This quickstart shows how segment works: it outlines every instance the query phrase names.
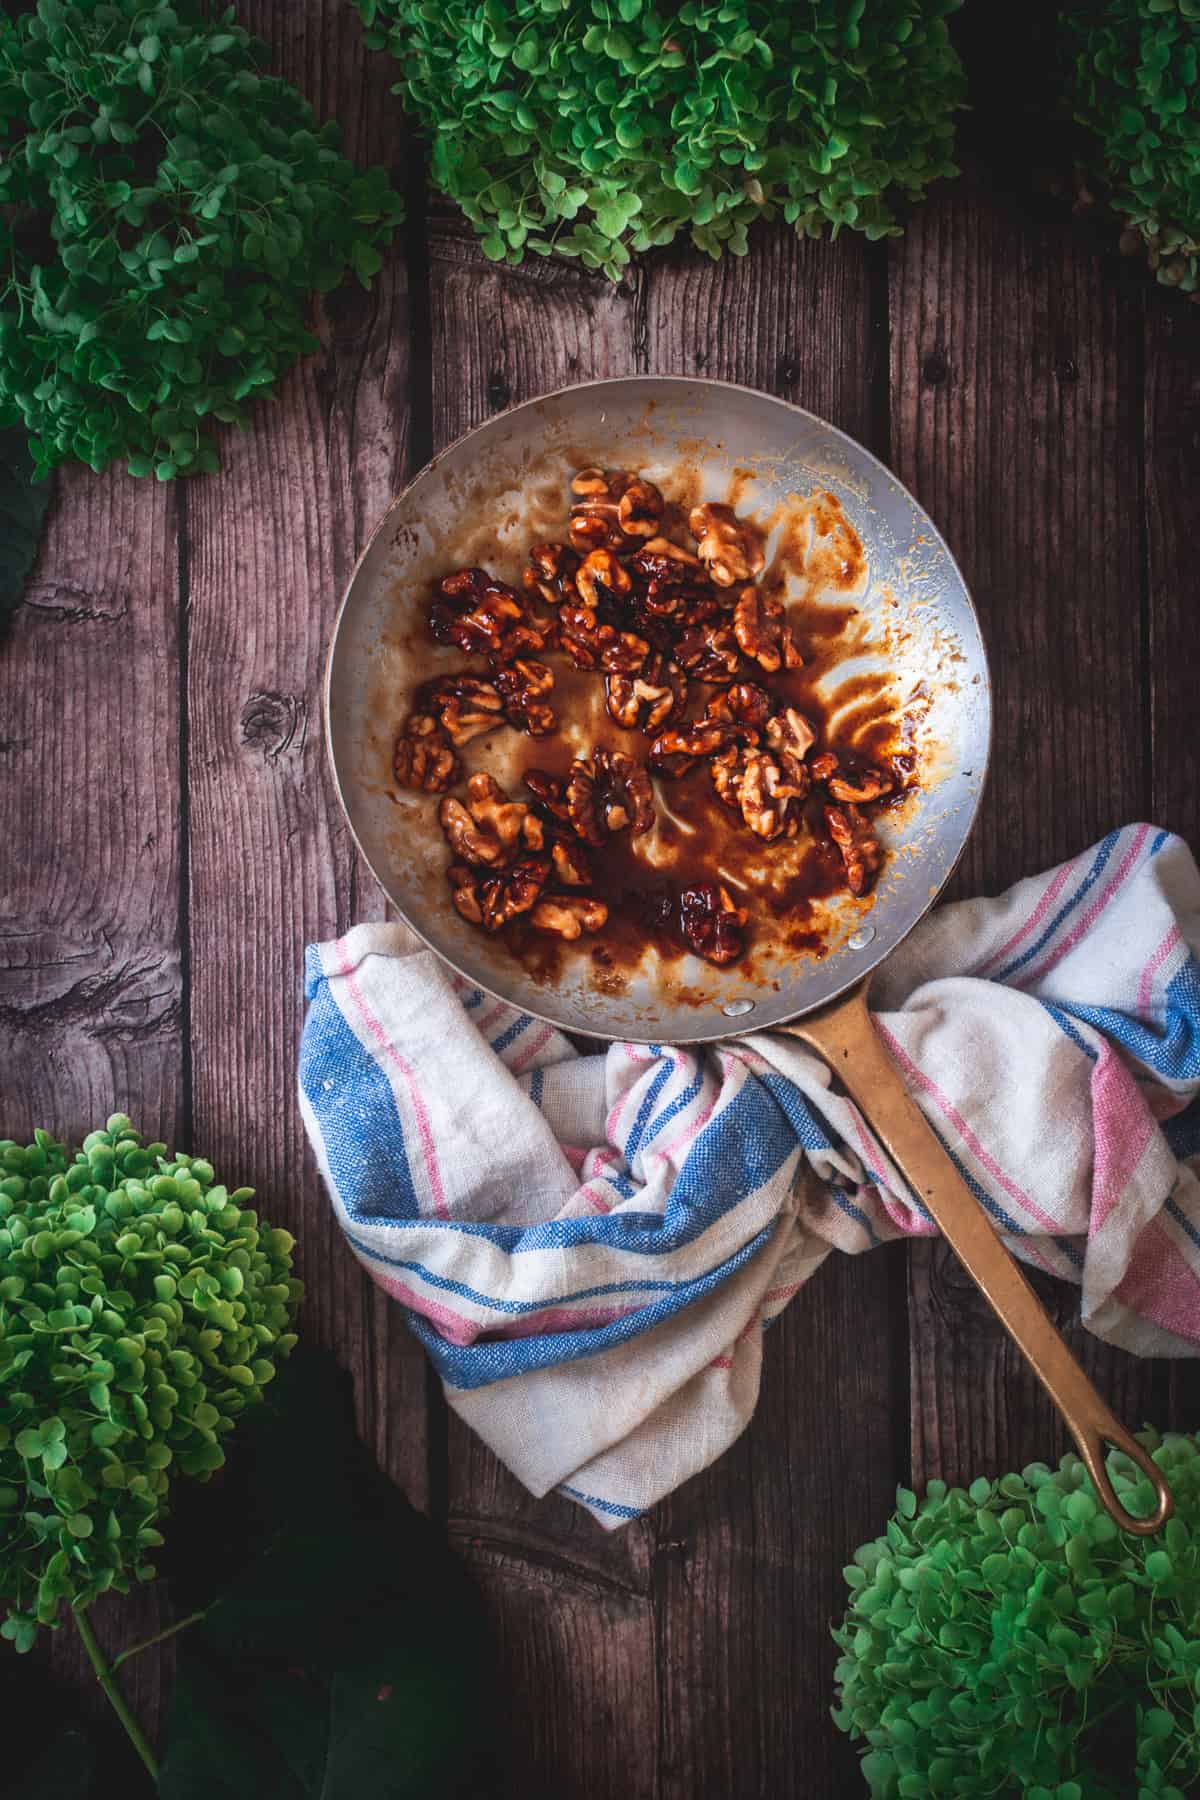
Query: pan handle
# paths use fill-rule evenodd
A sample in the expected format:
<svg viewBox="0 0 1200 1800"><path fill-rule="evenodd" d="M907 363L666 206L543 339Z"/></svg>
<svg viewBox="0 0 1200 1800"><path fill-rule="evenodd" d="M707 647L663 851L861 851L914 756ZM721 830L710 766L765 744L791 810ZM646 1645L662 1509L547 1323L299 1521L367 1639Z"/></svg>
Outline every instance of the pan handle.
<svg viewBox="0 0 1200 1800"><path fill-rule="evenodd" d="M1075 1359L914 1101L873 1023L867 1007L867 981L828 1007L782 1028L820 1053L861 1108L887 1151L910 1184L1032 1368L1065 1421L1106 1510L1122 1529L1144 1537L1157 1532L1172 1514L1173 1502L1163 1475L1140 1444L1116 1419ZM1159 1501L1152 1516L1138 1519L1125 1510L1112 1487L1104 1462L1104 1443L1115 1445L1131 1458L1153 1483Z"/></svg>

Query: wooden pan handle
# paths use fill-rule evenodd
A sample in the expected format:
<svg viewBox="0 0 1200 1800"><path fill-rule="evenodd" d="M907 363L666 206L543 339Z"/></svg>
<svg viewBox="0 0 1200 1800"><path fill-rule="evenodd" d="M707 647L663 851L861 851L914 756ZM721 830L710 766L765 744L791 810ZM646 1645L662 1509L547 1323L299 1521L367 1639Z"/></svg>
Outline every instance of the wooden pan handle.
<svg viewBox="0 0 1200 1800"><path fill-rule="evenodd" d="M1105 1508L1122 1529L1145 1537L1157 1532L1172 1514L1174 1504L1162 1474L1144 1449L1112 1414L1058 1333L1029 1284L914 1101L868 1014L866 981L831 1006L783 1028L816 1050L833 1070L865 1114L879 1138L1031 1366L1064 1419ZM1155 1487L1159 1503L1150 1518L1136 1518L1125 1510L1114 1491L1103 1460L1105 1442L1120 1448L1143 1470Z"/></svg>

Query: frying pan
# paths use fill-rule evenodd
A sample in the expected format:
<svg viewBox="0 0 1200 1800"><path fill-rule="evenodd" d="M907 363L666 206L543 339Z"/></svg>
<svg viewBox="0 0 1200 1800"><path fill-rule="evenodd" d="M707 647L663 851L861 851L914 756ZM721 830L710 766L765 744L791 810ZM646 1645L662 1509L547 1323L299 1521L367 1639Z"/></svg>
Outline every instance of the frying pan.
<svg viewBox="0 0 1200 1800"><path fill-rule="evenodd" d="M1149 1536L1169 1518L1173 1505L1161 1473L1093 1388L910 1095L867 1012L870 974L929 909L955 867L976 814L989 751L991 710L986 657L974 608L953 557L922 509L881 463L846 435L797 407L754 391L718 382L654 376L595 382L552 393L492 418L436 457L392 504L354 570L336 625L326 675L326 727L336 787L356 842L388 898L420 937L472 983L568 1032L619 1040L693 1044L764 1028L786 1031L817 1051L843 1083L1062 1413L1105 1507L1123 1529ZM515 581L531 539L562 536L569 475L585 465L637 468L675 498L735 499L739 511L777 519L815 490L834 495L866 550L868 576L856 600L865 630L855 667L889 670L900 693L918 697L920 790L881 831L891 853L873 901L828 906L822 956L768 947L748 972L685 959L682 976L648 960L625 984L598 989L586 956L540 979L454 912L445 878L446 846L428 796L398 792L389 772L392 740L415 684L462 658L430 645L424 616L429 580L451 568L478 562ZM1105 1442L1122 1449L1149 1477L1158 1497L1152 1516L1135 1518L1118 1501L1104 1465ZM597 724L573 721L585 745ZM810 586L805 604L823 604Z"/></svg>

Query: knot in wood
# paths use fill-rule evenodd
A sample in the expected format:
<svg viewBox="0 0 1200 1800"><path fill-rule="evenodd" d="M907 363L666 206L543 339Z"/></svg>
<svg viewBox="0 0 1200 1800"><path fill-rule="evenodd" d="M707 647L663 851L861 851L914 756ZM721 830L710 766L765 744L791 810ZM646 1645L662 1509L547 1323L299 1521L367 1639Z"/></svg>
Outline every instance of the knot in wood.
<svg viewBox="0 0 1200 1800"><path fill-rule="evenodd" d="M303 750L306 722L306 703L301 696L256 690L247 699L241 711L241 734L243 743L259 751L266 760L274 761L287 752Z"/></svg>

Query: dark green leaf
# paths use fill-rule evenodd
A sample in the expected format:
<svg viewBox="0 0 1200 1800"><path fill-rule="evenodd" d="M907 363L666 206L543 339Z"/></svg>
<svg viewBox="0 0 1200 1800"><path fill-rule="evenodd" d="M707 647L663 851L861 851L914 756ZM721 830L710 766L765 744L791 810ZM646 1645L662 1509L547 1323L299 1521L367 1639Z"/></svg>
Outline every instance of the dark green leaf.
<svg viewBox="0 0 1200 1800"><path fill-rule="evenodd" d="M23 596L26 582L36 560L45 516L52 493L51 483L33 481L33 467L23 431L12 430L0 433L0 634L1 638Z"/></svg>
<svg viewBox="0 0 1200 1800"><path fill-rule="evenodd" d="M432 1529L365 1460L332 1358L299 1358L274 1385L269 1402L244 1430L252 1470L237 1503L243 1531L268 1543L183 1641L160 1792L168 1800L362 1800L485 1799L492 1779L485 1630L480 1609L464 1573Z"/></svg>

